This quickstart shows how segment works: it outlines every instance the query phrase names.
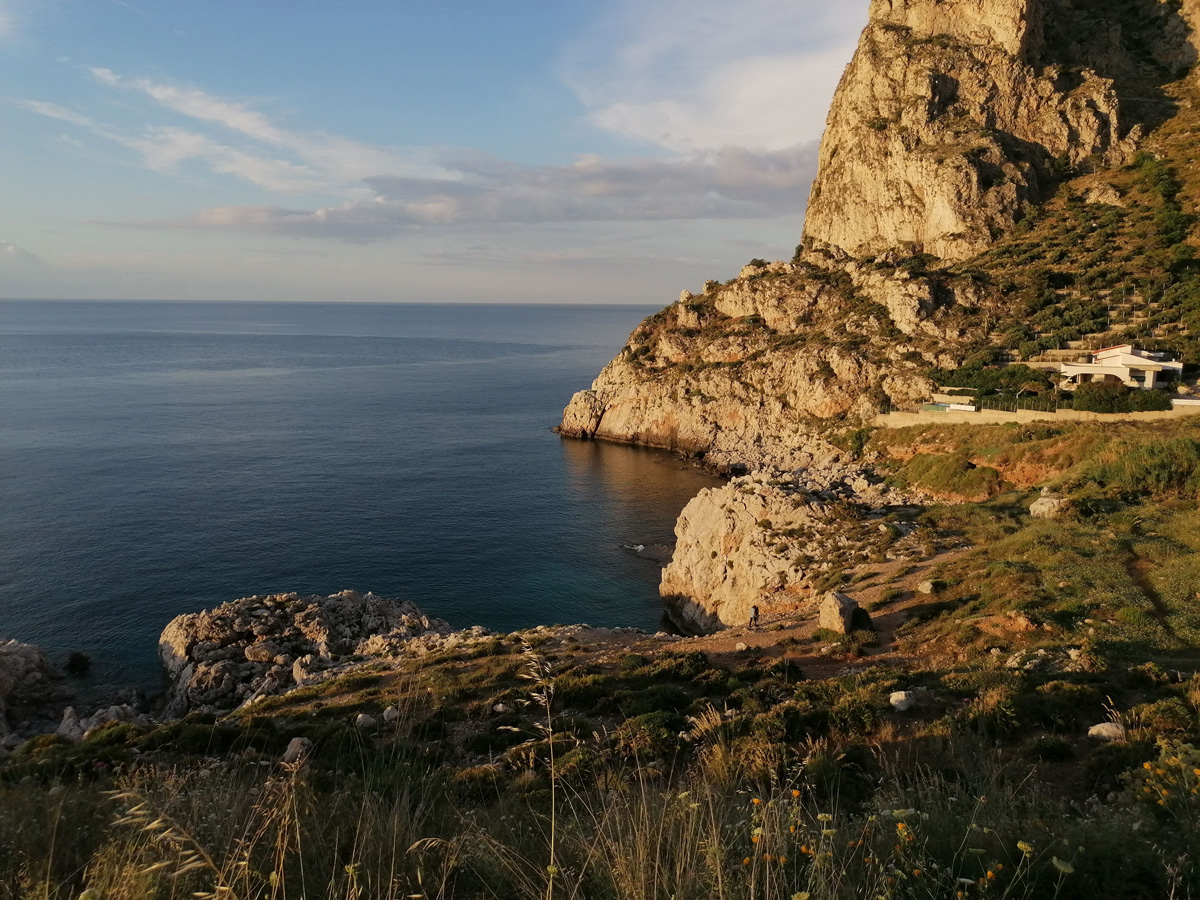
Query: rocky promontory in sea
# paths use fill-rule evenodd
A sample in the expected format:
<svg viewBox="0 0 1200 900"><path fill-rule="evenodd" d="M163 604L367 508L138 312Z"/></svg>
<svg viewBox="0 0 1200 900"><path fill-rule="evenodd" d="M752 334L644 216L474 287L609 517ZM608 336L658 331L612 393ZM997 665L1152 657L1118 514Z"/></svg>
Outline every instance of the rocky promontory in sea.
<svg viewBox="0 0 1200 900"><path fill-rule="evenodd" d="M878 517L890 505L895 527L908 528L903 507L920 496L879 489L894 461L858 454L862 431L884 410L915 410L942 385L986 385L992 372L1049 351L1145 342L1148 348L1195 356L1200 350L1200 322L1195 321L1198 174L1193 161L1200 97L1194 68L1200 43L1200 1L1116 0L1076 3L1057 0L873 0L867 26L832 102L799 246L791 261L753 260L728 282L710 281L642 322L589 388L573 395L558 429L564 437L640 444L679 451L720 472L756 477L695 497L679 520L675 555L660 588L680 622L701 630L746 622L754 605L784 610L813 587L830 566L828 533L853 552L873 553L872 542L837 523ZM801 486L850 469L842 483L864 487L837 492L838 505ZM986 487L958 499L983 499Z"/></svg>

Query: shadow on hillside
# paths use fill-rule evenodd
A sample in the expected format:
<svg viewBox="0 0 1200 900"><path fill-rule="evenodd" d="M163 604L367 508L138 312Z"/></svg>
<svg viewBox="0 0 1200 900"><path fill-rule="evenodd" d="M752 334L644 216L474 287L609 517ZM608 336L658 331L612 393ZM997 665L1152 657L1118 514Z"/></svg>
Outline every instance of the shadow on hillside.
<svg viewBox="0 0 1200 900"><path fill-rule="evenodd" d="M1164 88L1187 74L1198 63L1197 49L1188 41L1189 27L1175 5L1153 0L1089 0L1085 3L1058 0L1047 5L1043 58L1037 62L1062 67L1060 87L1069 90L1082 80L1081 71L1088 68L1113 81L1124 112L1124 131L1138 124L1150 131L1176 114L1177 104Z"/></svg>

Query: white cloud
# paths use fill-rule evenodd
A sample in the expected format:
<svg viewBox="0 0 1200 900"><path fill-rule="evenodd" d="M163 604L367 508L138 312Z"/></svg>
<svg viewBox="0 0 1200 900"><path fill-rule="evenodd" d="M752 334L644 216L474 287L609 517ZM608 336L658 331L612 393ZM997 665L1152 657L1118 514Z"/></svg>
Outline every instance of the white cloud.
<svg viewBox="0 0 1200 900"><path fill-rule="evenodd" d="M567 166L519 167L473 154L453 168L455 178L437 179L378 176L366 179L373 196L337 206L306 210L267 206L224 207L206 210L187 220L172 223L178 227L332 238L357 242L384 239L419 227L521 225L559 223L771 218L800 212L817 163L815 144L773 152L757 152L732 147L672 160L638 159L614 162L586 156Z"/></svg>
<svg viewBox="0 0 1200 900"><path fill-rule="evenodd" d="M0 0L0 39L6 38L13 32L15 25L15 21L11 13L8 8L8 4Z"/></svg>
<svg viewBox="0 0 1200 900"><path fill-rule="evenodd" d="M0 266L28 266L41 264L41 260L35 255L8 241L0 241Z"/></svg>
<svg viewBox="0 0 1200 900"><path fill-rule="evenodd" d="M611 15L563 57L563 78L590 111L590 121L598 127L678 152L733 145L776 151L820 138L830 98L866 19L867 3L830 4L821 0L742 0L736 4L717 0L619 0Z"/></svg>
<svg viewBox="0 0 1200 900"><path fill-rule="evenodd" d="M387 173L414 175L433 173L429 165L427 152L402 152L396 149L376 147L337 136L293 131L278 126L266 115L244 104L223 99L196 88L137 78L127 78L105 68L93 68L90 73L102 84L142 94L163 108L196 121L217 125L252 141L291 155L303 164L305 170L299 185L275 187L275 179L265 182L259 177L261 154L245 154L250 165L247 171L225 167L218 170L243 177L262 186L278 190L315 190L314 176L319 178L321 189L335 192L366 177ZM218 157L227 161L231 154L221 153ZM152 148L156 142L152 139L146 145ZM207 154L195 158L210 159Z"/></svg>
<svg viewBox="0 0 1200 900"><path fill-rule="evenodd" d="M79 114L53 103L29 100L17 101L17 105L27 110L46 117L88 128L94 128L95 124L89 117Z"/></svg>

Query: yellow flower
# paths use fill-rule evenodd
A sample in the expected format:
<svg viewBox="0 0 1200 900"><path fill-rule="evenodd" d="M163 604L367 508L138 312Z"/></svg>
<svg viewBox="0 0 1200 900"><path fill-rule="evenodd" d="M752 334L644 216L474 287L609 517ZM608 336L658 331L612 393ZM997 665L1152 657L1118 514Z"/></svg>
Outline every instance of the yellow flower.
<svg viewBox="0 0 1200 900"><path fill-rule="evenodd" d="M802 892L797 892L791 895L791 900L810 900L810 893L805 891L800 891Z"/></svg>
<svg viewBox="0 0 1200 900"><path fill-rule="evenodd" d="M1066 862L1061 860L1055 856L1052 859L1052 863L1059 872L1065 875L1073 874L1075 870L1072 865Z"/></svg>
<svg viewBox="0 0 1200 900"><path fill-rule="evenodd" d="M757 805L761 804L761 800L758 798L754 798L751 800L752 804Z"/></svg>
<svg viewBox="0 0 1200 900"><path fill-rule="evenodd" d="M822 813L817 816L818 821L823 822L828 822L832 821L832 816L827 813Z"/></svg>
<svg viewBox="0 0 1200 900"><path fill-rule="evenodd" d="M1025 841L1017 841L1017 848L1023 853L1027 855L1034 853L1034 846Z"/></svg>

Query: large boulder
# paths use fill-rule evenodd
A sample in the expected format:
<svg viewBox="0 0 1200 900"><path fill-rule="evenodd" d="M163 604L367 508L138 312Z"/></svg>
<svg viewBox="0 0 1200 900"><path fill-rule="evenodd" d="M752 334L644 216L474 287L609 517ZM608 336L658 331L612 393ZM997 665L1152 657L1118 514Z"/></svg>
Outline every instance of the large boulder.
<svg viewBox="0 0 1200 900"><path fill-rule="evenodd" d="M1069 501L1044 489L1041 495L1030 507L1030 514L1033 519L1056 519L1062 516L1070 507Z"/></svg>
<svg viewBox="0 0 1200 900"><path fill-rule="evenodd" d="M395 657L442 642L453 633L446 622L426 616L414 603L349 591L327 596L303 596L293 593L244 598L221 605L212 610L178 616L167 625L160 638L159 651L169 685L167 716L180 716L193 709L219 711L286 690L355 657Z"/></svg>
<svg viewBox="0 0 1200 900"><path fill-rule="evenodd" d="M11 640L0 642L0 740L28 720L56 720L71 692L64 687L62 677L49 662L40 649L35 646Z"/></svg>
<svg viewBox="0 0 1200 900"><path fill-rule="evenodd" d="M840 592L830 591L823 596L819 611L818 627L842 634L847 634L855 630L868 630L872 627L869 614L859 606L855 600Z"/></svg>

